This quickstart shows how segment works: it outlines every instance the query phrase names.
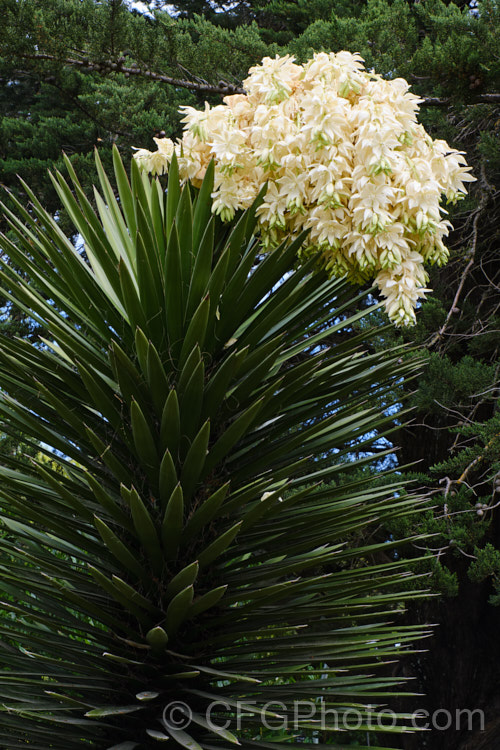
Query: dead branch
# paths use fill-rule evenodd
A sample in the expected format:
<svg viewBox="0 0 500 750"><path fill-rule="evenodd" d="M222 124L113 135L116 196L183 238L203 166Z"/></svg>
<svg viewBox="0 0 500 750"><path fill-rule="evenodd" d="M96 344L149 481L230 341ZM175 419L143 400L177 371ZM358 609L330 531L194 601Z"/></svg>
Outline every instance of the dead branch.
<svg viewBox="0 0 500 750"><path fill-rule="evenodd" d="M244 89L221 80L216 86L206 82L175 78L153 71L146 67L141 67L135 64L125 65L122 59L112 60L93 61L85 57L80 59L68 57L62 58L46 53L28 54L20 56L24 59L56 62L62 64L103 74L114 73L121 73L128 77L137 76L176 87L183 88L202 93L217 95L226 95L238 93L244 93Z"/></svg>
<svg viewBox="0 0 500 750"><path fill-rule="evenodd" d="M196 81L185 78L177 78L153 71L146 66L139 66L135 64L125 65L122 58L111 59L100 61L93 61L83 55L81 59L69 57L58 57L51 54L40 52L40 53L20 55L24 59L51 61L100 73L120 72L128 76L139 76L162 83L203 93L217 95L226 95L246 92L241 86L231 84L225 81L221 81L215 85L194 76L187 71L188 75ZM429 107L439 107L443 108L452 106L453 102L452 98L423 97L420 106ZM470 104L491 104L500 103L500 93L485 93L477 96Z"/></svg>
<svg viewBox="0 0 500 750"><path fill-rule="evenodd" d="M482 189L480 203L473 213L473 221L471 243L469 250L467 254L468 261L463 271L452 303L442 326L430 339L427 346L431 347L443 337L450 321L451 317L458 312L458 303L464 287L468 275L474 265L477 245L479 221L489 201L492 189L486 178L484 161L481 166L481 173L480 184Z"/></svg>
<svg viewBox="0 0 500 750"><path fill-rule="evenodd" d="M426 107L438 107L443 108L453 106L453 99L449 97L444 98L434 97L423 97L423 100L420 105ZM495 104L500 103L500 93L486 93L476 96L473 101L467 103L466 106L469 106L477 104Z"/></svg>

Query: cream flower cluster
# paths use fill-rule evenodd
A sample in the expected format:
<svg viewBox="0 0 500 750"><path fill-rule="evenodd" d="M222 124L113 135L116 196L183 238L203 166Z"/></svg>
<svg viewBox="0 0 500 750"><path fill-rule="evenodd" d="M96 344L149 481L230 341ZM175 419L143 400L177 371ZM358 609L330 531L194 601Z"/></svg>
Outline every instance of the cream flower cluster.
<svg viewBox="0 0 500 750"><path fill-rule="evenodd" d="M182 140L175 144L169 139L156 139L158 151L137 150L134 158L148 171L161 174L167 171L173 152L177 154L181 178L199 187L211 159L215 161L215 182L213 210L228 222L238 210L250 206L266 182L268 190L258 212L263 243L270 250L284 238L309 229L308 244L300 251L302 260L315 253L330 275L345 276L356 284L373 279L384 297L388 316L400 326L413 323L417 300L425 296L428 277L423 262L445 264L449 254L443 242L450 226L439 203L444 197L453 202L465 195L464 183L473 179L461 153L449 147L445 141L432 139L416 119L419 101L403 79L388 80L364 69L361 56L343 51L336 54L318 53L302 67L289 56L264 59L260 65L251 68L244 84L246 94L226 96L223 104L199 111L190 107L183 107L185 128Z"/></svg>

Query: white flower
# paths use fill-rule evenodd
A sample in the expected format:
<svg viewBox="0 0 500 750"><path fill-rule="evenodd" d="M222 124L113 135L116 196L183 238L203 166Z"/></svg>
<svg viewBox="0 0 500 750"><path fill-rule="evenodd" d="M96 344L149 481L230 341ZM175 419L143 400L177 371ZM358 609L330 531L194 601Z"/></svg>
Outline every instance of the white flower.
<svg viewBox="0 0 500 750"><path fill-rule="evenodd" d="M249 76L243 83L244 87L250 97L259 99L263 98L268 103L280 102L289 97L292 93L302 72L301 66L295 65L293 57L287 55L283 57L276 56L274 60L268 57L263 58L261 65L250 68Z"/></svg>
<svg viewBox="0 0 500 750"><path fill-rule="evenodd" d="M440 204L443 196L453 202L464 196L467 182L474 180L462 154L441 140L433 140L416 119L420 99L411 93L404 79L386 80L373 72L365 71L361 56L344 51L337 53L318 53L301 67L289 56L263 59L261 64L251 68L244 84L246 93L224 97L224 104L199 110L183 106L184 135L176 145L170 139L155 139L158 151L137 150L135 158L141 167L156 174L165 173L175 151L178 159L181 179L199 187L211 158L216 162L212 210L228 222L241 209L249 207L266 182L267 192L257 212L264 246L271 250L287 236L295 237L304 229L310 230L308 244L299 250L300 260L317 254L331 275L344 275L355 284L373 278L385 298L388 316L398 324L413 323L418 300L425 296L427 279L424 262L444 264L449 256L443 241L450 228Z"/></svg>
<svg viewBox="0 0 500 750"><path fill-rule="evenodd" d="M145 149L137 149L134 155L134 157L140 168L153 174L162 174L168 171L168 168L170 160L162 151L151 152Z"/></svg>

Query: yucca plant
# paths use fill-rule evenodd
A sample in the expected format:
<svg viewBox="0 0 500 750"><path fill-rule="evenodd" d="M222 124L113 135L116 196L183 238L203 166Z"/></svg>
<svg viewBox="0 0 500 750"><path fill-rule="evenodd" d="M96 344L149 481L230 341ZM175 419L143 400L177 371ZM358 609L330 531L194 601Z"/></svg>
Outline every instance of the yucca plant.
<svg viewBox="0 0 500 750"><path fill-rule="evenodd" d="M262 256L255 230L255 206L227 226L211 215L212 169L198 192L180 185L173 160L167 190L132 164L130 181L115 149L116 194L97 159L101 190L95 193L95 213L67 159L72 189L59 173L52 182L85 245L78 251L25 185L31 206L5 212L10 224L9 238L2 236L1 281L6 298L49 333L36 344L5 338L0 348L1 430L35 448L42 460L2 459L1 493L0 743L3 748L70 749L84 747L120 750L157 747L158 741L193 750L241 745L266 747L301 734L306 740L316 728L342 729L342 717L355 709L368 730L390 695L402 689L381 669L423 634L417 628L396 626L396 613L407 598L418 595L406 565L386 554L402 542L383 538L363 545L364 531L388 518L418 510L420 501L403 496L393 478L371 490L367 481L334 482L338 476L369 462L370 455L349 463L350 454L392 425L388 409L394 384L414 371L396 352L369 353L370 327L351 330L367 311L352 316L353 288L315 272L314 259L295 267L299 239ZM329 711L326 723L294 708L297 700Z"/></svg>

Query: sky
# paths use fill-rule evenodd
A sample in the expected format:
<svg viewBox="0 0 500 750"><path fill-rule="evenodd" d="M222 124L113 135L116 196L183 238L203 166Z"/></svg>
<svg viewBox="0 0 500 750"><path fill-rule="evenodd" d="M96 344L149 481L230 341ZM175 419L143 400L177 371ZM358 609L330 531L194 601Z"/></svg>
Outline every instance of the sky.
<svg viewBox="0 0 500 750"><path fill-rule="evenodd" d="M135 9L145 15L153 16L152 9L155 3L151 2L145 2L141 0L127 0L128 7ZM173 15L175 15L175 10L174 6L170 6L166 3L163 7L164 10L169 11Z"/></svg>
<svg viewBox="0 0 500 750"><path fill-rule="evenodd" d="M153 5L145 2L140 2L133 0L135 1L128 2L129 7L133 8L146 15L152 15L150 8L150 5Z"/></svg>

